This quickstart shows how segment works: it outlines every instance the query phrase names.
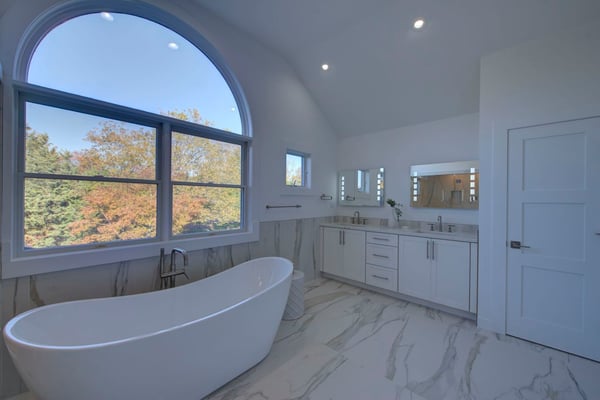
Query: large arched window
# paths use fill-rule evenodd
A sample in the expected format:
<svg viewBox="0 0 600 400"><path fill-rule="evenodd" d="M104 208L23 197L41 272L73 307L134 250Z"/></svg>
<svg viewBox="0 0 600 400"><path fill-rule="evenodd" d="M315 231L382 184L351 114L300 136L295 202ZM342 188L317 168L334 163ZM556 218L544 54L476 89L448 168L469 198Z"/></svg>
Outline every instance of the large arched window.
<svg viewBox="0 0 600 400"><path fill-rule="evenodd" d="M44 34L30 53L26 70L26 82L15 82L17 132L16 149L14 249L16 257L61 254L85 250L121 248L126 245L200 239L245 231L248 149L250 142L240 91L223 74L225 66L213 63L195 44L162 24L125 12L81 12L59 24Z"/></svg>

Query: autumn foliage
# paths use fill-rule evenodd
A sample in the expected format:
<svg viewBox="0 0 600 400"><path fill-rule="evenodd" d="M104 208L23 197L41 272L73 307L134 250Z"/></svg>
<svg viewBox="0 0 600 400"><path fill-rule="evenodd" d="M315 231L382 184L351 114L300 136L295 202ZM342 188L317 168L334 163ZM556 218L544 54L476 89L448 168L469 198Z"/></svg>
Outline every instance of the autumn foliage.
<svg viewBox="0 0 600 400"><path fill-rule="evenodd" d="M151 128L108 120L86 134L89 147L76 152L62 150L51 144L47 135L28 128L26 142L26 172L59 175L55 179L30 177L25 179L25 247L36 248L150 238L157 236L157 206L160 175L156 162L157 133ZM172 214L172 235L178 235L199 232L240 228L241 215L241 189L237 187L214 187L221 184L241 185L241 149L239 145L173 132L171 144ZM170 116L207 125L196 109L183 112L171 112ZM94 180L84 180L79 177L95 177ZM124 182L117 179L133 180Z"/></svg>

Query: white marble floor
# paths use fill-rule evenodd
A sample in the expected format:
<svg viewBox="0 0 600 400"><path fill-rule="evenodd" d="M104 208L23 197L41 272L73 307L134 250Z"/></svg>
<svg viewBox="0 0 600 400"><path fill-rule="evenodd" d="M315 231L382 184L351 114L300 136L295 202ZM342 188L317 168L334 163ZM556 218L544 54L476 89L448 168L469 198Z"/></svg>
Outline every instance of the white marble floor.
<svg viewBox="0 0 600 400"><path fill-rule="evenodd" d="M328 280L317 280L306 285L306 314L298 321L282 321L272 352L263 362L209 396L209 400L272 400L295 399L319 400L386 399L402 400L481 399L509 400L568 399L600 399L600 364L514 338L495 334L478 329L473 322L423 307Z"/></svg>
<svg viewBox="0 0 600 400"><path fill-rule="evenodd" d="M209 400L424 400L480 400L580 400L600 399L600 364L514 338L498 335L478 329L473 322L423 307L329 280L318 280L306 284L305 315L296 321L283 321L270 354L264 361L209 396ZM14 399L31 400L27 394Z"/></svg>

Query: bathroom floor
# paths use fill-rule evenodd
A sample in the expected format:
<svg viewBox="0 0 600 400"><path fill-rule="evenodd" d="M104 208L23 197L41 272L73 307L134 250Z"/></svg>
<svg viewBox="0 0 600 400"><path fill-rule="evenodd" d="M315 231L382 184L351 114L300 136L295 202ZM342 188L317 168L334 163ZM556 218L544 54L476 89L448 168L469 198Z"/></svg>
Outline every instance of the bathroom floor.
<svg viewBox="0 0 600 400"><path fill-rule="evenodd" d="M378 399L394 400L483 399L507 400L560 399L600 399L600 364L525 341L480 330L471 322L451 315L329 280L317 280L306 285L305 314L300 320L282 322L272 352L263 362L209 396L209 400L272 400L295 399L325 400Z"/></svg>
<svg viewBox="0 0 600 400"><path fill-rule="evenodd" d="M320 279L306 284L305 315L296 321L283 321L270 354L263 362L207 397L211 400L275 400L294 399L317 400L421 400L462 399L477 400L600 399L600 364L514 338L495 334L476 328L474 322L330 280ZM30 395L21 395L13 400L31 400Z"/></svg>

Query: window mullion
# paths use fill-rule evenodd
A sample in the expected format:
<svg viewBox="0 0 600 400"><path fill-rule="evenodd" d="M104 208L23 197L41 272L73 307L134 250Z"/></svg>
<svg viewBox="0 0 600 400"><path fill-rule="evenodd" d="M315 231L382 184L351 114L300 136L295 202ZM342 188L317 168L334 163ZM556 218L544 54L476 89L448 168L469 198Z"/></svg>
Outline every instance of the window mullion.
<svg viewBox="0 0 600 400"><path fill-rule="evenodd" d="M158 212L158 237L163 241L170 240L172 229L172 209L171 211L172 197L171 168L171 138L172 128L170 122L164 122L160 129L157 142L157 176L159 181Z"/></svg>

